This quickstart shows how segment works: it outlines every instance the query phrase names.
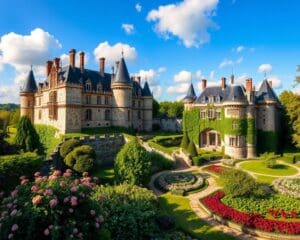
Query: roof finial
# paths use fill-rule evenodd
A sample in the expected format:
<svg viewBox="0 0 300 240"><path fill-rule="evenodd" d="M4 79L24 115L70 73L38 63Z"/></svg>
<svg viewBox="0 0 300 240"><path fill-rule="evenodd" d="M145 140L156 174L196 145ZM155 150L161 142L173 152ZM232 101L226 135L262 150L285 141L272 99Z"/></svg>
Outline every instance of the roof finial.
<svg viewBox="0 0 300 240"><path fill-rule="evenodd" d="M33 65L31 63L30 67L32 72Z"/></svg>
<svg viewBox="0 0 300 240"><path fill-rule="evenodd" d="M264 79L267 79L266 74L267 76L267 71L264 71Z"/></svg>
<svg viewBox="0 0 300 240"><path fill-rule="evenodd" d="M122 52L121 53L123 59L124 56L124 51L122 47Z"/></svg>

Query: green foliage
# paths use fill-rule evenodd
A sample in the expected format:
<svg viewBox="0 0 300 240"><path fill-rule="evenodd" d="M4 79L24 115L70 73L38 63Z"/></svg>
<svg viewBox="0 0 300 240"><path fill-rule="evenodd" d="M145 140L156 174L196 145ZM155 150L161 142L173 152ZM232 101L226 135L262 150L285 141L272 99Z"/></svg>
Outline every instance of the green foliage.
<svg viewBox="0 0 300 240"><path fill-rule="evenodd" d="M47 156L50 156L53 152L57 146L61 141L61 138L55 136L58 130L50 125L36 124L35 127L40 139L40 141Z"/></svg>
<svg viewBox="0 0 300 240"><path fill-rule="evenodd" d="M163 170L172 169L174 166L175 162L166 158L160 154L153 151L151 152L147 152L148 155L150 160L151 160L151 173L153 173L158 172Z"/></svg>
<svg viewBox="0 0 300 240"><path fill-rule="evenodd" d="M20 106L20 105L12 103L8 103L6 104L0 104L0 110L11 111L15 111L19 110Z"/></svg>
<svg viewBox="0 0 300 240"><path fill-rule="evenodd" d="M16 153L18 149L16 145L11 144L7 142L5 138L7 137L7 133L1 132L0 130L0 156L3 155L11 154L15 154Z"/></svg>
<svg viewBox="0 0 300 240"><path fill-rule="evenodd" d="M94 184L86 177L79 179L75 179L71 177L61 177L59 171L55 171L49 178L40 177L38 173L35 174L36 177L35 182L29 182L27 178L22 180L22 185L20 185L5 199L0 204L0 211L2 214L0 221L1 228L0 235L0 239L20 239L24 240L45 239L59 240L64 239L83 239L87 240L100 239L99 234L99 230L105 220L106 216L104 212L100 211L96 200L91 198ZM14 206L8 212L7 204ZM12 233L13 237L7 237ZM15 230L11 229L13 225ZM85 184L77 184L79 182ZM70 175L70 172L65 173Z"/></svg>
<svg viewBox="0 0 300 240"><path fill-rule="evenodd" d="M135 132L135 130L131 128L121 127L115 126L112 126L108 127L104 127L86 128L82 128L82 133L85 134L89 135L102 134L106 134L121 133L134 134Z"/></svg>
<svg viewBox="0 0 300 240"><path fill-rule="evenodd" d="M161 117L178 118L182 118L182 114L184 109L184 106L182 102L171 102L165 101L160 103L159 112L159 113Z"/></svg>
<svg viewBox="0 0 300 240"><path fill-rule="evenodd" d="M273 194L260 198L258 198L254 196L247 197L241 196L243 197L233 197L229 195L225 195L221 200L223 202L227 205L228 205L243 212L251 213L255 212L265 216L267 215L269 209L281 209L287 212L289 212L300 209L300 200L284 195L277 194Z"/></svg>
<svg viewBox="0 0 300 240"><path fill-rule="evenodd" d="M61 147L60 148L60 155L63 159L64 158L72 151L77 147L82 145L81 141L76 139L69 139L62 143Z"/></svg>
<svg viewBox="0 0 300 240"><path fill-rule="evenodd" d="M257 132L257 151L258 153L273 152L277 152L278 150L278 136L279 138L278 133L271 131L263 131L258 129Z"/></svg>
<svg viewBox="0 0 300 240"><path fill-rule="evenodd" d="M33 173L39 170L42 164L42 160L41 158L37 153L33 152L26 152L28 153L23 153L16 155L14 155L0 156L0 189L7 189L9 188L18 181L19 177L24 176L30 177L34 174Z"/></svg>
<svg viewBox="0 0 300 240"><path fill-rule="evenodd" d="M276 164L276 159L280 156L275 155L275 153L273 152L271 153L265 153L260 156L260 157L264 162L267 168L275 168Z"/></svg>
<svg viewBox="0 0 300 240"><path fill-rule="evenodd" d="M64 160L65 164L74 170L81 173L84 172L92 170L96 158L96 154L94 149L91 147L87 145L84 145L77 147L66 156Z"/></svg>
<svg viewBox="0 0 300 240"><path fill-rule="evenodd" d="M282 142L284 143L293 143L295 147L300 148L300 95L292 92L290 91L283 91L280 95L279 97L281 102L282 103L284 108L282 125L285 131L284 133L283 131L283 137L285 141Z"/></svg>
<svg viewBox="0 0 300 240"><path fill-rule="evenodd" d="M27 151L31 151L38 150L39 152L43 152L42 151L40 140L36 130L27 116L22 116L19 121L17 131L15 138L15 144L19 145L22 150Z"/></svg>
<svg viewBox="0 0 300 240"><path fill-rule="evenodd" d="M193 142L194 141L190 141L188 145L188 146L187 150L190 156L193 157L197 156L198 155L197 152L195 145Z"/></svg>
<svg viewBox="0 0 300 240"><path fill-rule="evenodd" d="M114 168L117 182L121 183L126 182L133 185L141 185L146 184L149 179L151 171L151 160L145 149L139 144L137 139L135 139L125 144L117 155L115 161Z"/></svg>
<svg viewBox="0 0 300 240"><path fill-rule="evenodd" d="M159 110L160 106L157 100L153 98L152 108L152 112L153 118L155 118L159 117Z"/></svg>
<svg viewBox="0 0 300 240"><path fill-rule="evenodd" d="M133 239L131 240L140 239L152 239L159 230L154 218L158 215L157 199L153 193L147 189L132 185L122 184L123 185L114 186L98 187L93 197L97 201L101 211L109 213L109 217L105 221L104 225L110 232L113 239Z"/></svg>
<svg viewBox="0 0 300 240"><path fill-rule="evenodd" d="M185 133L184 132L180 147L184 149L187 149L189 144L189 139L187 134Z"/></svg>
<svg viewBox="0 0 300 240"><path fill-rule="evenodd" d="M148 141L149 146L150 146L158 150L167 154L173 154L171 153L179 148L182 136L183 135L168 135L166 136L157 136L153 138Z"/></svg>
<svg viewBox="0 0 300 240"><path fill-rule="evenodd" d="M266 195L266 191L263 190L264 186L261 184L256 183L255 179L247 173L243 171L235 169L226 169L220 176L220 182L222 183L224 191L226 195L230 195L233 197L244 196L248 196L253 195L259 197Z"/></svg>

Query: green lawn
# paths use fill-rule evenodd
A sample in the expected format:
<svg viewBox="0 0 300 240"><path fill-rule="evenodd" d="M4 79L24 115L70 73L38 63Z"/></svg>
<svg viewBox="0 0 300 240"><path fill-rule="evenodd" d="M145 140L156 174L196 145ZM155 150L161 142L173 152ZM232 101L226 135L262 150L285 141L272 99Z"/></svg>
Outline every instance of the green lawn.
<svg viewBox="0 0 300 240"><path fill-rule="evenodd" d="M276 179L277 179L276 177L272 177L259 175L255 175L255 177L258 182L272 184L272 182Z"/></svg>
<svg viewBox="0 0 300 240"><path fill-rule="evenodd" d="M96 171L91 172L91 176L99 178L100 184L113 184L114 182L115 175L114 172L114 167L112 166L108 166L110 167L97 167L98 169L94 170Z"/></svg>
<svg viewBox="0 0 300 240"><path fill-rule="evenodd" d="M293 175L298 173L297 169L284 164L277 164L274 169L268 168L266 167L263 161L259 161L254 160L250 161L247 161L240 164L240 166L242 169L250 171L255 173L267 174L277 176Z"/></svg>
<svg viewBox="0 0 300 240"><path fill-rule="evenodd" d="M153 138L152 138L149 140L148 141L149 146L163 152L167 154L173 154L171 153L179 149L180 145L180 141L177 146L164 146L162 143L163 140L171 140L177 138L179 138L183 135L179 134L170 134L168 135L162 135L156 136Z"/></svg>
<svg viewBox="0 0 300 240"><path fill-rule="evenodd" d="M176 221L177 227L181 229L185 232L189 234L194 238L206 240L226 240L237 239L215 229L215 227L211 226L202 220L194 213L190 207L189 203L189 199L180 196L176 196L169 194L164 194L159 197L159 201L163 214L166 214Z"/></svg>

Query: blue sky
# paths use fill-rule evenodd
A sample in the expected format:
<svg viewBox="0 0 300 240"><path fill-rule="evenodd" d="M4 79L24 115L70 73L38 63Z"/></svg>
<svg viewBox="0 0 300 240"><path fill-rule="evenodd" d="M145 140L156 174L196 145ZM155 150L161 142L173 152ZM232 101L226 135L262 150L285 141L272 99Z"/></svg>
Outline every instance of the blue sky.
<svg viewBox="0 0 300 240"><path fill-rule="evenodd" d="M212 84L218 84L222 76L229 77L233 71L237 83L243 83L246 78L251 77L257 85L264 77L264 71L273 84L275 90L279 93L287 88L300 93L300 87L292 88L297 65L300 64L300 44L299 17L300 1L296 0L283 1L279 0L270 1L222 0L154 0L150 0L70 1L47 0L43 1L1 1L0 28L0 103L9 102L18 102L18 91L32 63L37 80L43 80L46 60L59 56L66 64L68 51L72 48L87 52L87 68L98 69L99 65L97 59L102 56L107 57L106 71L110 72L110 65L121 56L122 48L131 74L140 74L144 80L148 80L156 98L160 100L176 100L183 96L191 78L199 94L200 79L205 78Z"/></svg>

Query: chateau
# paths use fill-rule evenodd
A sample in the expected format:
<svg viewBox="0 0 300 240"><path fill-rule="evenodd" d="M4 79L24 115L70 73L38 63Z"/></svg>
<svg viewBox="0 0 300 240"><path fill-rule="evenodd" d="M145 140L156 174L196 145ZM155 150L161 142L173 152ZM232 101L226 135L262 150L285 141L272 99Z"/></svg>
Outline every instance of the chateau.
<svg viewBox="0 0 300 240"><path fill-rule="evenodd" d="M141 78L137 76L130 78L125 61L122 53L122 57L112 69L111 73L105 73L105 58L99 58L100 66L99 71L90 70L85 68L84 59L84 52L79 52L79 67L75 67L75 60L76 50L72 49L69 53L69 65L65 66L61 66L60 58L56 58L52 61L48 61L46 65L46 77L45 81L37 85L35 80L33 71L31 70L20 93L21 115L28 115L34 124L44 124L51 125L56 128L62 133L79 132L84 128L114 126L133 128L139 131L152 131L152 104L153 98L147 80L142 88L141 83Z"/></svg>
<svg viewBox="0 0 300 240"><path fill-rule="evenodd" d="M224 151L224 153L234 158L255 158L258 148L268 152L275 151L278 143L278 134L280 131L280 121L281 105L275 93L272 88L272 82L264 80L257 92L253 85L252 79L246 79L245 86L234 84L234 76L232 75L230 84L226 84L226 78L222 77L220 86L207 87L207 80L203 79L201 83L202 89L201 95L197 97L192 84L189 87L187 94L183 100L185 111L183 121L183 129L198 147L213 150Z"/></svg>

